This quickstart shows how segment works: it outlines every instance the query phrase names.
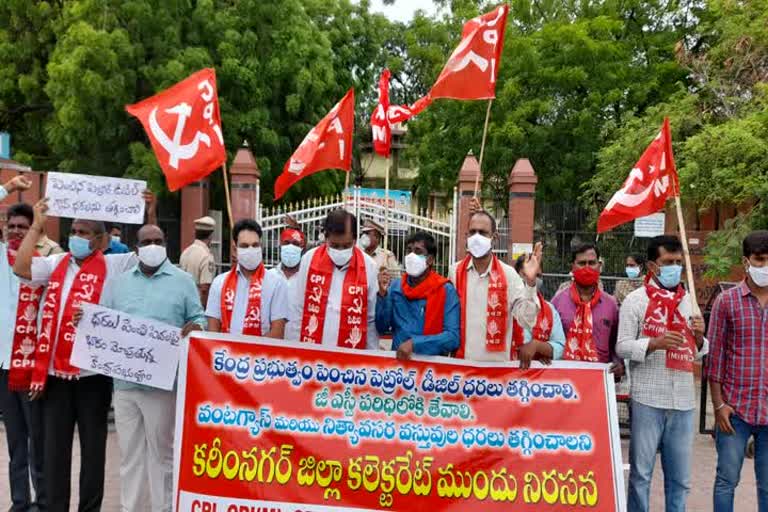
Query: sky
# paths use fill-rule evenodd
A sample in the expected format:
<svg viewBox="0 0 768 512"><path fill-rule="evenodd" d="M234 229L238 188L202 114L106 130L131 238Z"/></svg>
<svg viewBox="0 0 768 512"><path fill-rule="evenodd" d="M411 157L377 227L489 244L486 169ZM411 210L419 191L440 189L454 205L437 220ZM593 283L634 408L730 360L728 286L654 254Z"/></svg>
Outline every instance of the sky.
<svg viewBox="0 0 768 512"><path fill-rule="evenodd" d="M382 0L371 0L371 10L375 12L380 12L386 15L389 19L393 20L406 22L411 20L415 11L421 9L429 13L435 13L435 7L432 0L396 0L394 5L385 6Z"/></svg>

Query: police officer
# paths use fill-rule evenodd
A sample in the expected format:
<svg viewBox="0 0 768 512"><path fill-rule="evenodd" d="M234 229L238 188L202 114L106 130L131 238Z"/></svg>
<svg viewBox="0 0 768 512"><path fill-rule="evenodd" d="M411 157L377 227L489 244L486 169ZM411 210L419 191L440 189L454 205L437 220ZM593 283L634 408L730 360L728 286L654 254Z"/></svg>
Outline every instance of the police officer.
<svg viewBox="0 0 768 512"><path fill-rule="evenodd" d="M180 267L191 275L198 287L200 294L202 305L207 303L210 286L216 274L216 270L214 256L210 249L210 246L216 226L215 220L208 216L194 220L195 234L195 241L182 252L180 259Z"/></svg>

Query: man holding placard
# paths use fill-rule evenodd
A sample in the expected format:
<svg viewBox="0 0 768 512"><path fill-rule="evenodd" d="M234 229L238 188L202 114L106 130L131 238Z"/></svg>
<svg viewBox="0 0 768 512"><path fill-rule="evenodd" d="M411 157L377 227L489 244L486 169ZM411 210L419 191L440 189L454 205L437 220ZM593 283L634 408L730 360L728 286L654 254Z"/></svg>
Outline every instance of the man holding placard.
<svg viewBox="0 0 768 512"><path fill-rule="evenodd" d="M137 261L135 253L104 256L101 251L107 236L104 221L74 219L70 232L68 253L45 257L34 257L36 243L47 221L48 201L42 198L34 207L34 220L17 253L13 271L30 286L48 286L41 304L42 314L34 368L31 380L31 393L34 398L41 397L45 421L44 436L45 463L44 472L50 511L69 511L72 450L75 424L78 428L82 461L79 493L81 510L98 510L103 499L108 410L111 402L112 380L107 377L80 370L69 363L75 335L74 313L82 303L98 303L113 281L114 277L133 267Z"/></svg>
<svg viewBox="0 0 768 512"><path fill-rule="evenodd" d="M115 394L114 398L115 420L121 454L120 476L121 480L121 502L125 511L170 511L172 505L173 443L175 392L136 384L115 378ZM138 317L156 320L181 329L181 336L205 328L206 323L197 288L190 275L174 266L167 257L165 235L157 225L145 225L138 231L138 264L115 279L114 285L107 290L102 301L102 306Z"/></svg>

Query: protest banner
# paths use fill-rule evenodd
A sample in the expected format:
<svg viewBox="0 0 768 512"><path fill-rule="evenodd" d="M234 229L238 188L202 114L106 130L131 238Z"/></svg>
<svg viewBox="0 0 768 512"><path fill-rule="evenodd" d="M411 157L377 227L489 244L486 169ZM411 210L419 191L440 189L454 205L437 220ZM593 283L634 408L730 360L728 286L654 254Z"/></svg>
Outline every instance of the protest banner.
<svg viewBox="0 0 768 512"><path fill-rule="evenodd" d="M45 196L49 199L49 207L48 216L65 217L103 221L126 224L143 224L145 204L142 194L147 187L145 181L137 180L54 172L48 172Z"/></svg>
<svg viewBox="0 0 768 512"><path fill-rule="evenodd" d="M314 511L404 510L411 511L562 511L580 509L602 511L624 511L624 488L613 382L606 365L564 362L522 370L511 364L472 363L446 358L418 359L405 363L394 360L394 353L357 351L265 339L195 332L182 349L177 400L174 474L176 511L224 512L245 510Z"/></svg>
<svg viewBox="0 0 768 512"><path fill-rule="evenodd" d="M157 321L140 318L93 304L82 303L83 315L77 327L70 363L82 369L138 384L169 390L173 388L178 364L181 335L181 329Z"/></svg>

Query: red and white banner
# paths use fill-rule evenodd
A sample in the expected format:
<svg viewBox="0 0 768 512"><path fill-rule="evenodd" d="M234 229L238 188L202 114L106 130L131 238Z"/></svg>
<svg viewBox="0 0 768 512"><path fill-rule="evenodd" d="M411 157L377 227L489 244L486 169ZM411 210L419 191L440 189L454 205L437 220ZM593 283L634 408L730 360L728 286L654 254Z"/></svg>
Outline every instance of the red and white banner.
<svg viewBox="0 0 768 512"><path fill-rule="evenodd" d="M621 450L612 380L607 365L563 362L521 370L514 364L471 363L447 358L421 358L405 363L396 361L392 352L355 351L266 339L195 332L183 346L178 385L175 444L175 505L177 511L348 511L381 510L489 512L515 510L526 512L588 510L625 511Z"/></svg>
<svg viewBox="0 0 768 512"><path fill-rule="evenodd" d="M215 71L212 67L197 72L181 82L157 94L138 103L126 106L126 111L137 118L143 126L166 178L170 190L174 191L190 183L198 181L226 162L226 154L221 126Z"/></svg>
<svg viewBox="0 0 768 512"><path fill-rule="evenodd" d="M663 209L668 198L679 196L679 182L673 155L669 119L665 118L660 131L635 165L620 190L616 192L599 217L597 227L598 234L637 218L649 215Z"/></svg>
<svg viewBox="0 0 768 512"><path fill-rule="evenodd" d="M389 157L391 149L391 122L389 118L389 111L390 107L389 98L389 89L390 71L384 68L380 77L379 84L379 94L378 103L371 117L372 139L375 152L384 157Z"/></svg>
<svg viewBox="0 0 768 512"><path fill-rule="evenodd" d="M350 172L352 163L352 140L354 128L354 110L355 106L354 89L350 89L346 94L314 128L309 132L284 166L283 172L277 179L275 183L275 201L283 196L287 190L297 182L305 177L326 169L338 169Z"/></svg>

